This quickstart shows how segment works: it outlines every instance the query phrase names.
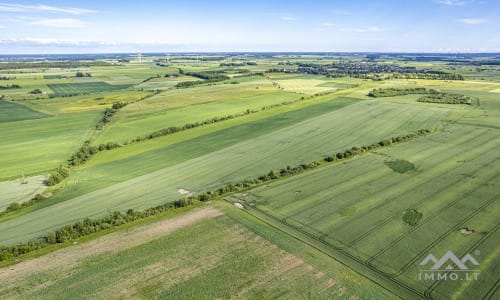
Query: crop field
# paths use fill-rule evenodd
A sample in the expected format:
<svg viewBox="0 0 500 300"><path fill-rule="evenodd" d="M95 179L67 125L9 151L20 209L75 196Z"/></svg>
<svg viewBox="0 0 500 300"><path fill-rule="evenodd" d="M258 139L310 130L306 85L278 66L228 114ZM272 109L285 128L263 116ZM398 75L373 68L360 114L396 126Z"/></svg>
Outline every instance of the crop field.
<svg viewBox="0 0 500 300"><path fill-rule="evenodd" d="M500 212L499 195L495 188L498 183L499 156L496 150L500 142L500 135L493 130L460 125L451 125L444 132L386 150L382 150L360 158L256 189L235 197L240 201L299 231L313 235L321 242L336 250L346 252L368 267L381 271L384 276L395 278L403 284L414 288L422 294L426 290L439 297L446 295L455 284L430 285L429 282L415 280L419 274L418 263L429 253L443 254L449 249L462 256L474 246L480 246L483 260L487 260L499 255L495 248L481 246L489 239L499 239L497 217ZM409 209L416 209L424 214L419 226L411 227L402 222L402 213ZM391 169L384 162L403 159L414 164L417 168L401 174ZM481 267L481 276L490 277L495 271L495 265L484 263ZM476 294L488 292L479 284L472 284ZM473 230L475 234L465 235L459 231L464 227ZM465 215L460 211L468 211Z"/></svg>
<svg viewBox="0 0 500 300"><path fill-rule="evenodd" d="M86 139L90 136L97 120L101 112L83 112L49 117L39 119L35 119L5 122L0 122L0 132L2 132L2 137L0 140L0 165L2 166L0 170L0 178L3 179L20 176L23 169L26 174L36 174L40 172L46 172L64 163L69 157L81 144Z"/></svg>
<svg viewBox="0 0 500 300"><path fill-rule="evenodd" d="M212 118L244 112L249 109L259 109L265 106L296 100L301 96L277 90L267 81L258 80L234 85L213 86L167 91L145 100L126 107L117 115L115 119L101 134L96 140L96 144L110 141L121 142L165 128L172 126L182 126L188 123L204 121Z"/></svg>
<svg viewBox="0 0 500 300"><path fill-rule="evenodd" d="M94 82L86 82L74 83L54 84L50 84L46 85L55 93L51 94L55 97L58 97L71 95L86 94L101 92L106 91L111 91L125 89L129 87L129 85L113 85L99 81Z"/></svg>
<svg viewBox="0 0 500 300"><path fill-rule="evenodd" d="M77 298L86 294L88 298L249 299L498 299L499 278L500 153L500 82L492 66L478 66L481 60L475 56L427 58L392 54L256 54L221 53L217 54L122 55L83 60L51 60L35 62L12 60L13 69L2 68L0 77L0 197L0 298L27 299ZM467 103L449 104L450 97L472 100ZM434 103L420 102L420 97L433 95Z"/></svg>
<svg viewBox="0 0 500 300"><path fill-rule="evenodd" d="M9 122L23 120L46 118L49 115L36 111L25 106L14 102L0 101L0 122Z"/></svg>
<svg viewBox="0 0 500 300"><path fill-rule="evenodd" d="M310 297L317 299L329 299L334 296L355 297L365 296L364 291L356 292L360 284L348 277L358 277L345 269L346 275L318 268L262 238L213 208L204 208L187 214L122 232L118 232L85 244L56 252L54 258L42 257L26 263L26 268L52 260L43 270L15 268L0 275L3 283L0 292L1 297L13 297L49 299L56 297L73 298L83 294L89 297L117 299L123 297L189 299L198 298L235 297L246 299L284 297L290 299ZM388 293L373 291L366 297L391 297ZM87 274L101 274L88 278ZM176 252L175 256L165 255ZM372 285L365 280L365 284ZM66 289L69 284L72 288Z"/></svg>

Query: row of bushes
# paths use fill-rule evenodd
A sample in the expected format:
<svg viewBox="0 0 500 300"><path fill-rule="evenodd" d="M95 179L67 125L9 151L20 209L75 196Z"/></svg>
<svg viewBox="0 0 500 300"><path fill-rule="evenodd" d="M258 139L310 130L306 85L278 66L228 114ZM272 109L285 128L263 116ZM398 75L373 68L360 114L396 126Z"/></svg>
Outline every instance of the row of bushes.
<svg viewBox="0 0 500 300"><path fill-rule="evenodd" d="M53 186L57 184L69 176L69 170L68 168L61 165L55 170L55 171L51 173L45 183L49 186Z"/></svg>
<svg viewBox="0 0 500 300"><path fill-rule="evenodd" d="M0 76L0 80L12 80L17 78L15 77L10 77L4 76Z"/></svg>
<svg viewBox="0 0 500 300"><path fill-rule="evenodd" d="M415 88L384 88L374 89L368 93L368 96L373 97L390 97L407 95L414 94L435 94L440 93L436 90L432 89L428 89L421 87L417 87Z"/></svg>
<svg viewBox="0 0 500 300"><path fill-rule="evenodd" d="M420 98L416 101L423 102L435 103L452 104L464 104L471 105L473 100L473 98L469 96L459 94L447 93L434 93L436 94L427 95Z"/></svg>
<svg viewBox="0 0 500 300"><path fill-rule="evenodd" d="M20 209L26 207L30 206L37 202L46 199L40 194L36 194L34 197L29 200L22 203L14 202L10 203L8 207L3 211L0 212L0 217L10 212L12 212Z"/></svg>
<svg viewBox="0 0 500 300"><path fill-rule="evenodd" d="M197 127L215 123L232 119L261 111L295 103L307 99L304 97L299 98L299 99L291 101L286 101L276 104L265 106L258 109L247 109L246 111L225 116L219 117L214 117L210 119L198 122L193 123L189 123L179 127L175 126L170 127L162 129L146 135L136 137L133 141L124 142L124 145L140 142L146 140L155 138L171 134L181 131Z"/></svg>
<svg viewBox="0 0 500 300"><path fill-rule="evenodd" d="M75 239L128 223L133 221L164 212L173 209L188 206L194 204L193 196L189 199L185 198L141 211L135 211L131 209L124 213L117 211L105 217L94 219L87 218L82 221L77 222L73 224L64 226L57 230L48 232L46 236L41 238L35 239L25 243L12 246L0 246L0 261L19 256L54 244L63 243L67 241Z"/></svg>
<svg viewBox="0 0 500 300"><path fill-rule="evenodd" d="M244 62L238 63L232 62L230 63L220 63L219 66L224 67L235 67L239 66L256 65L258 64L255 62Z"/></svg>
<svg viewBox="0 0 500 300"><path fill-rule="evenodd" d="M115 114L123 107L127 105L127 103L119 102L114 102L111 108L106 108L100 121L97 123L96 128L98 130L102 130L106 124L110 122L114 114Z"/></svg>
<svg viewBox="0 0 500 300"><path fill-rule="evenodd" d="M422 129L414 133L404 136L381 140L380 142L365 146L357 147L353 147L347 150L328 156L321 160L302 164L293 167L289 166L283 168L276 172L272 170L270 172L252 179L247 179L234 183L230 183L219 188L184 198L140 211L135 211L130 209L125 213L118 211L102 218L94 219L86 219L71 225L67 225L57 230L49 232L45 237L33 240L26 243L13 246L0 246L0 261L19 256L52 244L62 243L71 240L107 229L125 224L129 222L155 215L173 209L192 205L198 201L206 201L230 194L236 192L240 192L264 183L284 177L292 176L303 172L310 169L316 168L324 163L349 158L364 152L391 145L393 143L405 141L413 138L431 133L433 130Z"/></svg>
<svg viewBox="0 0 500 300"><path fill-rule="evenodd" d="M17 84L14 84L10 85L6 85L4 86L0 85L0 90L12 89L16 89L21 88L21 86Z"/></svg>
<svg viewBox="0 0 500 300"><path fill-rule="evenodd" d="M184 81L180 82L175 85L176 88L187 88L199 85L206 84L215 83L220 82L231 78L225 76L223 78L213 79L198 81Z"/></svg>

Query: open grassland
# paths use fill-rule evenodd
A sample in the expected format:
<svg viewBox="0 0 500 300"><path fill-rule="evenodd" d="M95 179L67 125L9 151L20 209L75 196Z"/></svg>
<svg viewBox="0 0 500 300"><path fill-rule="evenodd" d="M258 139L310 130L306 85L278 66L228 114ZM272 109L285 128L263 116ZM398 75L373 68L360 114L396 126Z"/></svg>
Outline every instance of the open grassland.
<svg viewBox="0 0 500 300"><path fill-rule="evenodd" d="M300 96L293 93L289 93L277 90L268 81L260 80L234 85L219 85L167 91L148 99L126 107L119 112L114 119L96 140L96 144L112 141L117 142L127 141L170 126L182 126L188 123L201 122L209 119L243 112L249 109L258 109L262 107L298 99Z"/></svg>
<svg viewBox="0 0 500 300"><path fill-rule="evenodd" d="M498 240L498 223L496 217L500 212L498 186L500 163L497 149L500 144L500 136L496 130L462 125L447 125L438 134L386 149L340 164L336 164L319 170L252 190L235 198L280 222L284 223L298 231L307 233L317 238L318 242L329 245L333 251L347 253L360 263L378 271L382 279L395 278L403 285L416 290L423 296L425 290L438 299L445 298L457 289L457 283L425 281L418 280L419 264L430 252L439 257L450 250L461 257L480 246L482 257L489 257L489 262L481 265L483 279L473 282L463 282L478 295L483 295L492 287L491 276L498 266L494 261L500 255L488 240ZM402 222L402 213L410 209L416 209L424 214L422 219L414 228ZM397 159L403 159L414 164L417 168L404 173L395 172L385 163ZM470 229L475 232L467 236L460 232L461 227ZM467 299L466 295L457 294L458 298Z"/></svg>
<svg viewBox="0 0 500 300"><path fill-rule="evenodd" d="M48 299L61 298L116 299L126 298L208 299L212 298L267 299L328 299L342 297L354 299L367 298L394 298L391 294L334 261L329 262L328 267L323 265L330 260L312 249L297 251L297 241L282 235L279 241L305 258L300 257L278 247L268 240L280 233L265 228L267 235L265 239L251 231L263 229L262 225L254 226L250 230L236 221L245 219L240 212L232 211L230 218L214 208L205 207L171 218L158 221L131 229L116 232L82 244L74 246L0 270L0 298L25 298Z"/></svg>
<svg viewBox="0 0 500 300"><path fill-rule="evenodd" d="M4 101L0 101L0 123L5 122L9 122L22 120L37 119L43 118L48 116L48 115L32 109L23 105L17 103Z"/></svg>
<svg viewBox="0 0 500 300"><path fill-rule="evenodd" d="M0 131L2 134L0 141L0 163L1 167L0 172L0 178L3 179L20 176L22 170L27 174L39 173L56 168L59 164L63 164L70 156L82 143L86 139L91 135L95 127L97 120L100 116L102 112L80 112L82 113L67 114L39 119L35 119L0 123Z"/></svg>
<svg viewBox="0 0 500 300"><path fill-rule="evenodd" d="M271 169L275 169L319 159L358 144L361 139L364 144L374 143L384 138L405 134L421 128L430 128L448 115L452 111L422 107L409 112L403 105L363 101L352 104L353 100L348 98L333 100L246 124L214 132L200 137L117 160L85 168L71 175L66 186L48 202L41 203L40 209L11 220L0 223L1 238L7 243L22 241L44 233L51 229L87 216L103 215L108 211L150 207L166 201L172 201L180 197L178 190L182 188L194 192L204 191L234 181L267 173ZM49 203L58 203L54 205L43 207ZM26 223L27 218L34 221Z"/></svg>

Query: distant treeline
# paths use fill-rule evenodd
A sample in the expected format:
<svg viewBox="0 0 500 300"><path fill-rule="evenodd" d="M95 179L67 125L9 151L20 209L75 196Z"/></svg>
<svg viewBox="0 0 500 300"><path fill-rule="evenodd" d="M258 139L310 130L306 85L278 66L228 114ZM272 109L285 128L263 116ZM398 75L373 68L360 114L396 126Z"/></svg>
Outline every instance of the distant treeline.
<svg viewBox="0 0 500 300"><path fill-rule="evenodd" d="M220 63L219 66L224 67L231 67L242 66L253 65L257 65L257 63L255 62L244 62L238 63L233 62L229 63Z"/></svg>
<svg viewBox="0 0 500 300"><path fill-rule="evenodd" d="M340 61L329 64L307 63L296 63L296 67L292 64L287 68L273 68L268 70L268 72L299 73L322 75L332 78L345 77L378 80L403 78L412 79L450 80L465 80L461 74L427 69L420 69L410 66L401 66L394 64L383 64L371 62L367 63L351 62Z"/></svg>
<svg viewBox="0 0 500 300"><path fill-rule="evenodd" d="M10 77L4 76L0 76L0 80L13 80L17 78L15 77Z"/></svg>
<svg viewBox="0 0 500 300"><path fill-rule="evenodd" d="M14 62L0 63L0 70L13 69L39 68L75 68L79 67L102 66L108 66L113 65L107 62L101 61L62 61L60 62Z"/></svg>
<svg viewBox="0 0 500 300"><path fill-rule="evenodd" d="M379 148L389 146L394 143L404 142L412 139L432 133L435 130L421 129L416 132L403 136L389 138L373 144L358 147L354 146L347 150L330 155L320 160L293 166L287 166L277 171L272 170L269 172L251 179L247 179L237 182L227 184L218 188L183 198L157 206L140 211L135 211L131 208L125 212L116 211L109 215L101 218L91 219L87 218L71 225L64 226L54 231L48 232L46 236L24 243L12 246L0 246L0 261L9 259L15 257L55 244L62 243L95 233L104 230L168 211L174 209L192 205L199 201L207 201L218 197L227 196L236 192L241 192L260 185L280 178L287 177L302 173L305 171L316 168L324 164L353 157Z"/></svg>
<svg viewBox="0 0 500 300"><path fill-rule="evenodd" d="M416 101L423 102L435 103L452 104L464 104L471 105L474 99L469 96L459 94L439 92L439 91L432 89L427 89L420 87L414 88L383 88L375 89L369 92L367 96L374 97L388 97L401 96L413 94L425 94Z"/></svg>
<svg viewBox="0 0 500 300"><path fill-rule="evenodd" d="M14 85L6 85L4 86L0 85L0 90L13 89L17 89L21 88L21 86L17 84L12 84Z"/></svg>

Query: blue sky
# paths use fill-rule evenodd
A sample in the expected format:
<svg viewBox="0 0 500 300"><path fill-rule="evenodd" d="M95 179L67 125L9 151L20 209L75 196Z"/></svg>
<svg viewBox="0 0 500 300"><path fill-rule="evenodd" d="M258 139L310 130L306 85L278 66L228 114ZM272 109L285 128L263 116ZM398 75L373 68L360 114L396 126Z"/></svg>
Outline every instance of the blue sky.
<svg viewBox="0 0 500 300"><path fill-rule="evenodd" d="M92 1L10 1L0 0L0 54L25 53L138 52L215 51L304 51L425 52L500 52L500 0L413 0L287 1L276 0L230 1Z"/></svg>

